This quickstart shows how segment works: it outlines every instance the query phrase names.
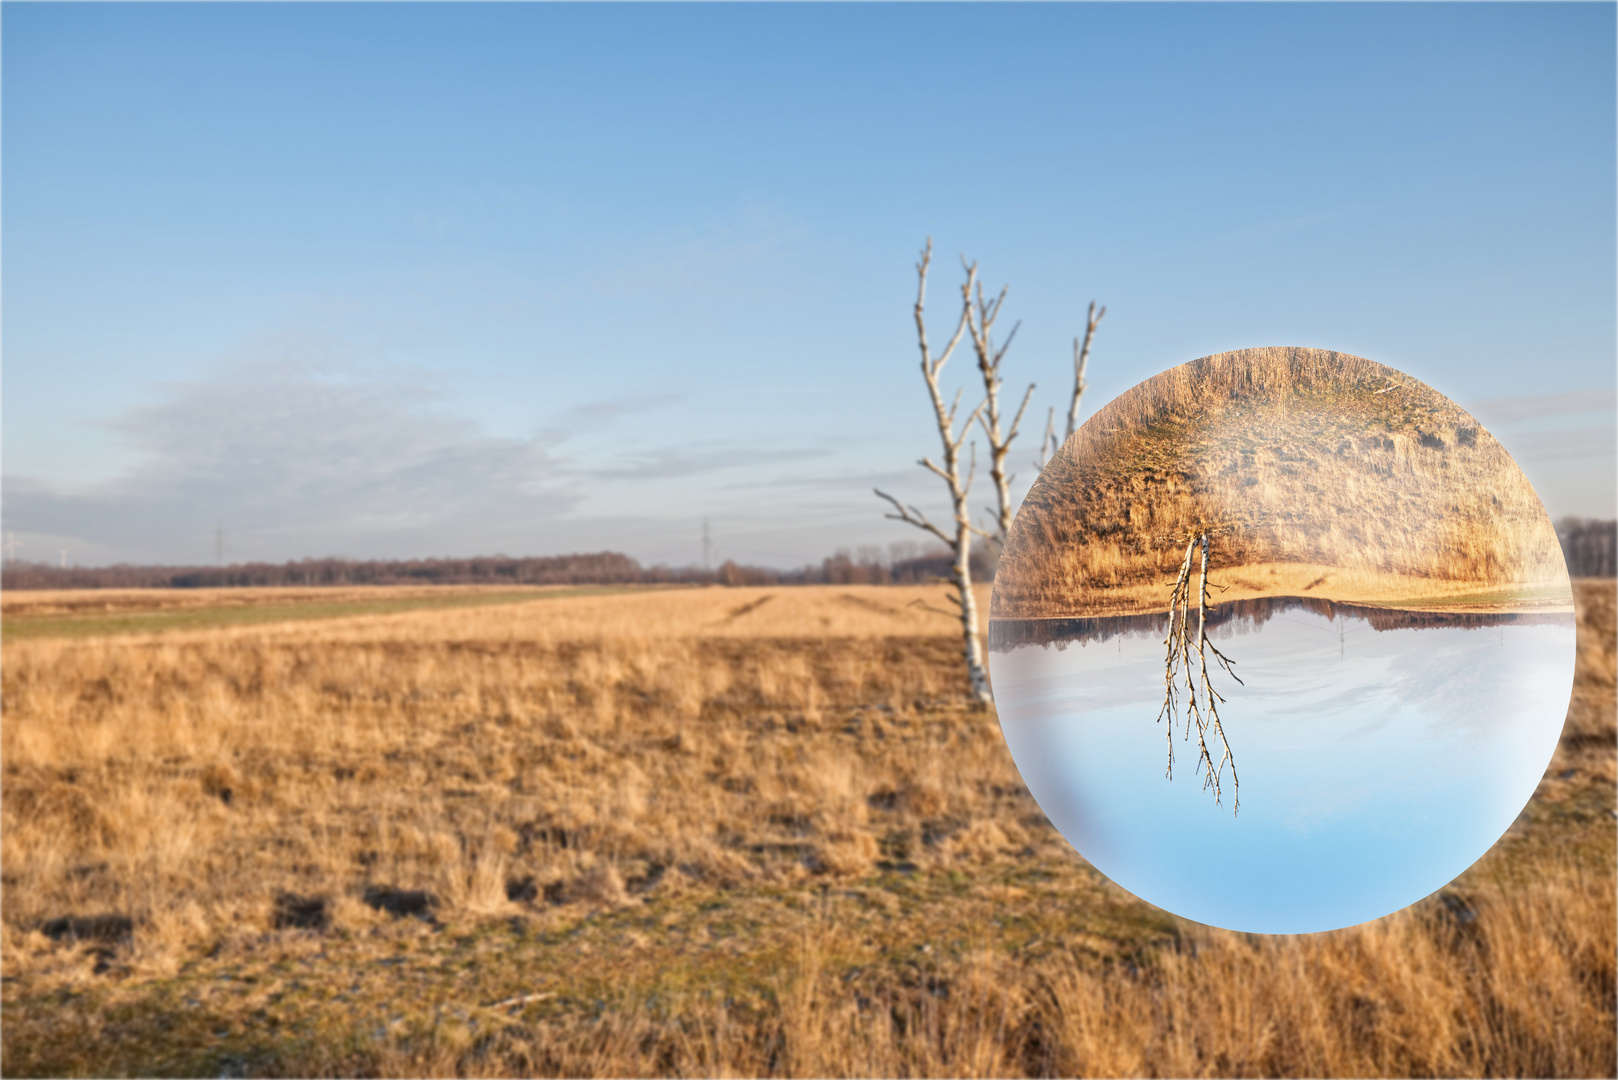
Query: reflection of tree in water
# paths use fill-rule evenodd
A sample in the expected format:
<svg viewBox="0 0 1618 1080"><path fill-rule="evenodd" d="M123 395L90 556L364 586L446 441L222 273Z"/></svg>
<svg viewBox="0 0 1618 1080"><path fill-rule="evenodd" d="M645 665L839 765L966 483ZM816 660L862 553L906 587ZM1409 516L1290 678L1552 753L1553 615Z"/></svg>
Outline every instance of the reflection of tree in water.
<svg viewBox="0 0 1618 1080"><path fill-rule="evenodd" d="M1222 804L1222 773L1228 763L1232 774L1233 813L1239 811L1239 782L1234 761L1217 707L1226 700L1214 689L1209 678L1209 656L1240 684L1242 680L1234 674L1232 663L1208 638L1208 561L1212 532L1205 531L1191 534L1171 593L1165 661L1165 697L1157 721L1167 720L1168 763L1165 776L1172 779L1174 726L1183 704L1183 738L1188 740L1195 728L1198 752L1198 770L1204 773L1204 789L1213 789L1217 803ZM1200 562L1195 602L1197 617L1194 641L1189 622L1192 605L1192 573L1194 558L1200 548ZM1215 740L1222 751L1216 766L1208 745Z"/></svg>

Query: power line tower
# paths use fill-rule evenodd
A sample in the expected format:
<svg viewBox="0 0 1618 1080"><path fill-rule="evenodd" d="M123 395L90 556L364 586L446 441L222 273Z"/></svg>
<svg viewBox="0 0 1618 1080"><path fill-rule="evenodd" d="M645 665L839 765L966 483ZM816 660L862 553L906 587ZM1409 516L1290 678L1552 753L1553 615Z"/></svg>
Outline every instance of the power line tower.
<svg viewBox="0 0 1618 1080"><path fill-rule="evenodd" d="M8 564L15 564L17 560L17 550L26 545L16 539L14 533L8 530L6 534L6 540L4 545L5 559Z"/></svg>
<svg viewBox="0 0 1618 1080"><path fill-rule="evenodd" d="M703 554L703 565L705 570L711 569L711 556L712 546L709 519L705 516L703 520L702 540Z"/></svg>
<svg viewBox="0 0 1618 1080"><path fill-rule="evenodd" d="M222 526L222 521L216 525L216 562L219 567L223 567L223 556L225 544Z"/></svg>

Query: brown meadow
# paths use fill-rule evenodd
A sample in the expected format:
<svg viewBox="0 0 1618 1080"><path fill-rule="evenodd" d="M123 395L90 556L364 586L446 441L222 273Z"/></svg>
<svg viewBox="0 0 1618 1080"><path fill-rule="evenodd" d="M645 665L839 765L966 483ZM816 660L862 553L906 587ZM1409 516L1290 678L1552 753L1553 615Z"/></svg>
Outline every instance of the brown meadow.
<svg viewBox="0 0 1618 1080"><path fill-rule="evenodd" d="M7 1075L1615 1075L1615 593L1612 581L1577 582L1580 646L1576 693L1558 752L1529 808L1489 855L1441 893L1377 923L1303 938L1240 935L1188 923L1134 899L1095 872L1051 829L1018 778L991 711L971 709L943 588L675 589L117 636L9 638L4 646L0 874L0 1052ZM27 619L26 594L11 594L6 618Z"/></svg>
<svg viewBox="0 0 1618 1080"><path fill-rule="evenodd" d="M1303 594L1347 603L1400 605L1444 600L1457 609L1566 602L1565 571L1554 529L1528 482L1498 442L1467 413L1428 386L1375 362L1322 350L1273 347L1220 354L1184 364L1134 387L1097 412L1049 463L1023 504L999 563L992 618L1027 619L1161 611L1168 605L1161 579L1173 576L1191 534L1213 533L1211 569L1240 572L1218 580L1236 589L1219 599Z"/></svg>

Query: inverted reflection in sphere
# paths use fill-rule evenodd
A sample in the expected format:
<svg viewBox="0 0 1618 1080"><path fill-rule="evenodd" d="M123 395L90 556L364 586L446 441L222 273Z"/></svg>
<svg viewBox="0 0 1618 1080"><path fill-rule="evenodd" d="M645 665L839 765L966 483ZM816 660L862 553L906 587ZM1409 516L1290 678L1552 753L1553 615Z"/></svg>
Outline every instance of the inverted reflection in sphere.
<svg viewBox="0 0 1618 1080"><path fill-rule="evenodd" d="M1571 690L1575 640L1570 586L1553 527L1527 480L1498 443L1466 412L1420 381L1372 361L1322 350L1270 348L1220 354L1177 367L1136 386L1095 414L1048 464L1023 502L1000 559L990 607L990 665L1002 731L1030 791L1063 835L1102 872L1139 897L1186 917L1232 929L1275 933L1329 930L1382 916L1436 891L1483 854L1522 810L1554 752Z"/></svg>

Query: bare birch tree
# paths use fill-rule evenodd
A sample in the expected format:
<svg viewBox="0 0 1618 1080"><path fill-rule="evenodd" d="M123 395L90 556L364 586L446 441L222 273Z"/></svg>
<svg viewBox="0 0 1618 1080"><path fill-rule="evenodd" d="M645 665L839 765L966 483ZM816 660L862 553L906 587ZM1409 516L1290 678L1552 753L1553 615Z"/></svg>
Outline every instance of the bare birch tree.
<svg viewBox="0 0 1618 1080"><path fill-rule="evenodd" d="M1180 713L1179 692L1184 691L1183 739L1189 741L1194 728L1198 753L1197 771L1204 774L1204 790L1213 790L1217 804L1222 803L1222 774L1227 763L1232 775L1233 813L1239 812L1239 781L1232 752L1226 737L1217 707L1226 701L1213 687L1209 677L1209 656L1241 685L1230 660L1207 639L1209 604L1208 559L1214 530L1199 530L1190 534L1171 594L1165 665L1165 696L1157 722L1167 721L1168 761L1165 776L1172 779L1174 724ZM1196 593L1197 618L1194 639L1189 624L1193 593L1191 580L1195 555L1200 547L1200 563ZM1222 753L1217 765L1213 760L1208 744L1216 739Z"/></svg>
<svg viewBox="0 0 1618 1080"><path fill-rule="evenodd" d="M1007 294L1004 286L992 301L985 297L974 263L966 266L967 279L963 287L963 306L984 387L983 409L979 419L988 443L990 463L989 473L995 487L997 505L993 509L997 530L993 538L1002 548L1008 535L1013 516L1011 484L1015 477L1007 473L1005 465L1012 441L1016 438L1021 421L1036 387L1030 383L1008 427L1003 429L999 394L1003 381L1000 375L1001 365L1020 324L1013 325L1003 344L996 348L993 339L993 329Z"/></svg>
<svg viewBox="0 0 1618 1080"><path fill-rule="evenodd" d="M962 473L962 449L985 407L982 401L957 425L962 393L958 391L947 407L940 385L941 372L967 330L972 317L971 301L976 280L976 267L968 267L962 312L948 345L935 357L930 349L924 313L927 278L932 249L930 238L917 265L918 289L914 309L922 371L933 408L941 442L942 466L925 457L918 463L945 481L949 490L954 520L952 530L946 531L929 520L921 511L876 488L874 494L892 504L896 512L885 515L928 532L947 546L954 557L949 581L956 593L950 598L957 606L962 627L964 659L973 697L983 705L992 702L972 589L970 559L972 534L980 531L972 525L968 499L975 470L975 443L964 477Z"/></svg>

